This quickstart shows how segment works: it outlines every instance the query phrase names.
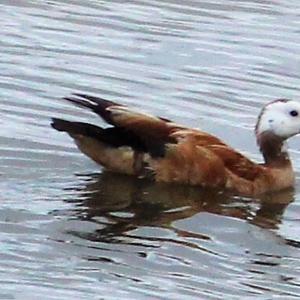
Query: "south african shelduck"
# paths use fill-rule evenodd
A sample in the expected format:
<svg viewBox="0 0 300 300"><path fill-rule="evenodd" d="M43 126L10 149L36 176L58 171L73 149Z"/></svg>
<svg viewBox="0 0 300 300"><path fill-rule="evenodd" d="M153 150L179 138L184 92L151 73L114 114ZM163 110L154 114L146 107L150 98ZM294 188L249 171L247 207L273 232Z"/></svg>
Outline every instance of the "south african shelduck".
<svg viewBox="0 0 300 300"><path fill-rule="evenodd" d="M167 119L153 116L101 98L82 94L75 94L64 99L76 105L92 110L111 126L105 128L82 122L76 122L53 118L52 127L59 131L67 132L75 141L79 149L90 158L105 168L111 171L133 175L137 177L148 177L160 182L179 183L214 188L227 189L243 195L253 195L285 189L294 185L294 173L285 144L285 139L300 133L300 103L291 100L279 99L265 105L260 113L255 129L257 142L264 159L264 164L255 163L216 137L210 134L197 129L193 129L174 123Z"/></svg>

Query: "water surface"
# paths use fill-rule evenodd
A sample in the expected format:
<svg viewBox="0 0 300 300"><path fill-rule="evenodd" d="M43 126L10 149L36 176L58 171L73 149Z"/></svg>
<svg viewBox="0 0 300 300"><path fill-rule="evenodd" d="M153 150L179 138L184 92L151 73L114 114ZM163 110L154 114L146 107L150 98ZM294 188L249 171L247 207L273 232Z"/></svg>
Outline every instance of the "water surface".
<svg viewBox="0 0 300 300"><path fill-rule="evenodd" d="M75 92L91 93L154 113L194 127L198 127L217 135L253 159L261 161L252 132L257 115L262 105L275 98L299 98L300 4L296 1L249 0L229 1L91 1L44 1L2 0L0 6L0 126L0 187L1 193L0 220L0 299L144 299L297 299L300 291L299 217L300 209L300 138L293 139L290 144L297 180L295 189L253 199L234 196L229 194L181 186L163 185L107 173L77 151L70 138L51 129L48 122L52 116L103 124L96 116L65 103L61 98Z"/></svg>

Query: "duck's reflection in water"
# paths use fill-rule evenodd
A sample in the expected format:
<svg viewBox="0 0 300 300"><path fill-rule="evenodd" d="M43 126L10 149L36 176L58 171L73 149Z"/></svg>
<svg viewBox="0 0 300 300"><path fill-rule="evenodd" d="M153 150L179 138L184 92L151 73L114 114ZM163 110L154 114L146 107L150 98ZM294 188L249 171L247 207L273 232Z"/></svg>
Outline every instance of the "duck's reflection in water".
<svg viewBox="0 0 300 300"><path fill-rule="evenodd" d="M220 191L208 190L197 187L178 185L160 184L133 178L128 176L106 172L99 174L90 174L78 175L81 183L69 191L75 197L65 201L72 201L76 207L70 212L73 217L98 223L103 225L101 229L85 238L104 241L126 233L141 226L147 226L165 228L169 228L172 222L181 219L190 217L197 213L204 212L229 216L246 220L251 223L267 229L276 229L281 222L282 216L287 205L294 200L294 190L288 190L262 196L258 198L245 198ZM199 234L200 239L206 237ZM177 234L190 234L181 232Z"/></svg>

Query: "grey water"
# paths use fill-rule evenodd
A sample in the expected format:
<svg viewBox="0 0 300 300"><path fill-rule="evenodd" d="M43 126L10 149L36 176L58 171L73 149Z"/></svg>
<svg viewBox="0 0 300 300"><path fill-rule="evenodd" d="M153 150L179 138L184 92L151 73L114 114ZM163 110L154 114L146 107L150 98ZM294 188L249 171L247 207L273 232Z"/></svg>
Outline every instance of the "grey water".
<svg viewBox="0 0 300 300"><path fill-rule="evenodd" d="M257 198L238 197L210 190L169 185L163 185L105 172L78 151L69 137L50 128L50 118L54 116L104 125L95 115L67 104L61 98L77 91L93 94L147 111L213 133L254 160L262 161L255 143L253 128L261 106L276 98L300 99L300 1L250 0L124 1L0 0L0 7L0 233L0 299L261 299L298 299L300 294L300 139L296 137L289 144L296 174L296 188Z"/></svg>

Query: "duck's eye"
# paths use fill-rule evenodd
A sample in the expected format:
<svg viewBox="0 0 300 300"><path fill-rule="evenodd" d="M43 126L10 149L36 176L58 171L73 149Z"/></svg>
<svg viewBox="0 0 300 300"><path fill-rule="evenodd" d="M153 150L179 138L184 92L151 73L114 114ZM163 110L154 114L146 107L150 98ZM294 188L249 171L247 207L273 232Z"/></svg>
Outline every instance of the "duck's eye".
<svg viewBox="0 0 300 300"><path fill-rule="evenodd" d="M299 114L297 110L293 110L288 113L293 117L299 116L297 115Z"/></svg>

